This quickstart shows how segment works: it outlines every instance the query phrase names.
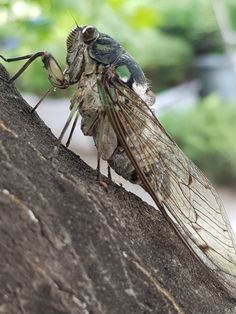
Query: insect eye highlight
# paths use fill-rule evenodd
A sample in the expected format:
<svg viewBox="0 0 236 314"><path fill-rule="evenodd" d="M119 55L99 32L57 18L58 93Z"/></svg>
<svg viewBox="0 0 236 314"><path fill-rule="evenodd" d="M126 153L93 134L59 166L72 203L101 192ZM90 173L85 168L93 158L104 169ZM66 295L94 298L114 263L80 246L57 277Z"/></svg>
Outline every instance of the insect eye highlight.
<svg viewBox="0 0 236 314"><path fill-rule="evenodd" d="M99 34L96 28L92 26L86 26L82 31L82 37L84 42L87 43L91 42L92 41L97 38Z"/></svg>

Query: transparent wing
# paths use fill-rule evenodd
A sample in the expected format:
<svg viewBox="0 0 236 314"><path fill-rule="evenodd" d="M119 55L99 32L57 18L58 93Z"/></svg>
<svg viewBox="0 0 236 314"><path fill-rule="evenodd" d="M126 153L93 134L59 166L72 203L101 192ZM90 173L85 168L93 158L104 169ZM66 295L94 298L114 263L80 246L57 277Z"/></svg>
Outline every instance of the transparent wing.
<svg viewBox="0 0 236 314"><path fill-rule="evenodd" d="M236 249L234 236L224 208L215 190L207 179L195 165L190 161L166 132L143 100L131 89L116 77L117 76L104 76L103 81L98 83L101 100L116 133L129 158L139 175L143 186L152 197L161 211L184 241L203 263L208 266L219 280L236 297Z"/></svg>

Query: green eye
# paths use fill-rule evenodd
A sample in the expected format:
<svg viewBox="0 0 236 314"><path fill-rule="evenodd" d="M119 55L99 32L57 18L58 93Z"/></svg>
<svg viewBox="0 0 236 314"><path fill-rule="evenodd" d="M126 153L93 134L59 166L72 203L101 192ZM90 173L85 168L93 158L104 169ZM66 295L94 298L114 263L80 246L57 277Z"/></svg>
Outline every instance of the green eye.
<svg viewBox="0 0 236 314"><path fill-rule="evenodd" d="M91 42L92 41L97 38L99 34L96 28L91 26L85 26L82 31L82 37L84 42L87 43Z"/></svg>

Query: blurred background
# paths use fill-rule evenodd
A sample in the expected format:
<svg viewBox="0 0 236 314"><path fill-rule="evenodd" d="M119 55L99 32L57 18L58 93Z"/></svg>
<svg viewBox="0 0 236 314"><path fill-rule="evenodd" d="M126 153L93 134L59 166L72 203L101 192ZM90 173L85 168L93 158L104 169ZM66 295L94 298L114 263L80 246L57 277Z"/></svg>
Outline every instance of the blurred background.
<svg viewBox="0 0 236 314"><path fill-rule="evenodd" d="M43 50L50 51L64 68L65 64L66 50L65 44L66 37L75 24L74 19L80 25L94 25L101 31L110 35L122 44L125 48L141 65L157 97L155 108L158 118L184 151L206 174L213 182L222 198L236 233L236 49L236 0L86 0L37 0L33 1L9 0L0 0L0 53L6 57L19 56ZM39 107L38 112L52 130L54 134L58 136L66 120L69 110L69 99L74 91L70 89L55 92ZM42 68L42 62L38 60L18 79L17 85L24 95L25 99L33 106L49 86L46 73ZM70 147L95 168L96 153L92 139L82 136L79 127ZM126 183L120 178L115 177L116 181L151 202L139 188ZM23 62L4 64L12 75L16 72ZM106 164L103 169L106 175Z"/></svg>

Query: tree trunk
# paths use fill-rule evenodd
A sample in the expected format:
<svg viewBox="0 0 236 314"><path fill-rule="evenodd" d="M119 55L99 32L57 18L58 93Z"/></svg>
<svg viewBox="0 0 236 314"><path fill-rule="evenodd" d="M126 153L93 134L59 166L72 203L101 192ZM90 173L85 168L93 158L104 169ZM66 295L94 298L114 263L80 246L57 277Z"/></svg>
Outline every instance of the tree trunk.
<svg viewBox="0 0 236 314"><path fill-rule="evenodd" d="M8 77L2 65L0 71L0 249L0 313L13 314L31 314L106 313L111 314L130 313L236 313L236 303L214 281L207 271L190 253L158 211L149 206L137 197L105 178L108 186L107 192L96 180L96 172L90 168L76 155L61 145L57 155L52 159L52 153L57 141L50 131L35 113L31 115L29 105L24 101L13 85L6 82Z"/></svg>

